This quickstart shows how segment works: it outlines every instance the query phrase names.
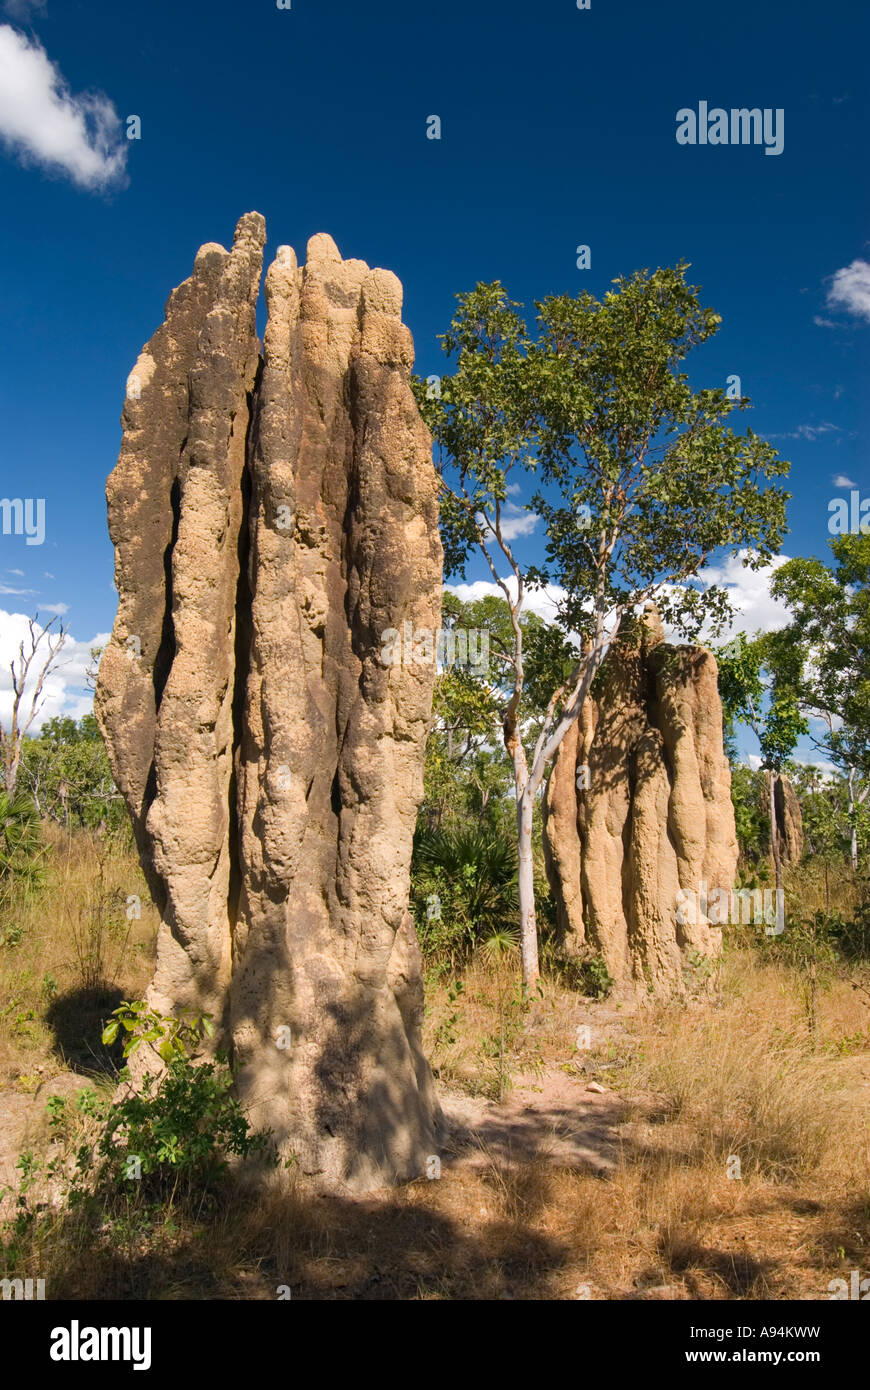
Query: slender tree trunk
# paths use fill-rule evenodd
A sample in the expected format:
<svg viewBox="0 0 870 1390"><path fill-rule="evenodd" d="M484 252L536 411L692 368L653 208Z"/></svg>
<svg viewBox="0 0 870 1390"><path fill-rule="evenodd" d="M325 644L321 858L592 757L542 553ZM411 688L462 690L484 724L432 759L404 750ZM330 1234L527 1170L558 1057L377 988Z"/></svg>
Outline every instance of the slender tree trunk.
<svg viewBox="0 0 870 1390"><path fill-rule="evenodd" d="M20 749L15 748L7 759L5 770L5 790L10 798L15 795L20 756Z"/></svg>
<svg viewBox="0 0 870 1390"><path fill-rule="evenodd" d="M534 802L546 768L555 756L568 729L576 722L592 681L606 653L607 646L599 623L595 648L584 647L585 660L576 676L576 683L568 702L570 709L564 711L553 729L552 724L558 700L565 694L565 686L552 695L545 721L539 735L530 770L519 730L517 713L522 691L522 644L516 610L511 609L517 639L517 684L503 723L504 743L514 766L517 825L518 871L518 893L521 933L522 983L526 992L537 983L540 973L535 905L532 841Z"/></svg>
<svg viewBox="0 0 870 1390"><path fill-rule="evenodd" d="M499 1068L499 1104L503 1103L505 1096L505 995L502 977L501 964L499 964L497 972L497 980L499 1003L500 1035Z"/></svg>
<svg viewBox="0 0 870 1390"><path fill-rule="evenodd" d="M850 766L847 784L848 788L848 811L850 822L850 852L851 864L853 871L857 871L858 863L857 829L856 805L854 793L854 778L855 768Z"/></svg>
<svg viewBox="0 0 870 1390"><path fill-rule="evenodd" d="M533 987L539 977L539 962L534 890L534 876L532 847L533 799L526 784L517 797L518 887L521 933L522 979L525 990Z"/></svg>

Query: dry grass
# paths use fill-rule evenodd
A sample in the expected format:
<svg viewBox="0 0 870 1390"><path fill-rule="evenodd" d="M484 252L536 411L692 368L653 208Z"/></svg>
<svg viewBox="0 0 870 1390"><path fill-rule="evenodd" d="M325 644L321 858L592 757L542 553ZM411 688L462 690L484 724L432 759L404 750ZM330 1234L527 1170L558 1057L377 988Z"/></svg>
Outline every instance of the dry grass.
<svg viewBox="0 0 870 1390"><path fill-rule="evenodd" d="M121 998L139 997L152 973L157 917L132 848L123 841L101 840L84 830L68 834L49 826L46 831L49 842L44 882L36 889L18 896L2 927L15 944L0 948L0 1088L12 1084L26 1089L45 1075L71 1062L77 1068L100 1070L105 1066L105 1054L98 1040L102 1021ZM127 903L133 894L141 901L141 917L127 916Z"/></svg>
<svg viewBox="0 0 870 1390"><path fill-rule="evenodd" d="M653 1153L631 1157L607 1180L538 1163L509 1167L495 1162L480 1171L446 1170L441 1182L416 1184L365 1199L317 1196L282 1175L268 1194L230 1190L219 1211L199 1224L180 1219L147 1231L138 1223L125 1231L118 1224L98 1238L75 1219L56 1227L28 1255L27 1268L45 1274L55 1298L276 1298L280 1285L290 1288L294 1299L466 1299L513 1298L530 1299L675 1297L701 1299L824 1298L831 1278L867 1265L867 1194L800 1184L769 1185L757 1178L732 1183L720 1172Z"/></svg>
<svg viewBox="0 0 870 1390"><path fill-rule="evenodd" d="M41 1272L53 1297L193 1299L215 1297L274 1299L282 1285L297 1299L825 1298L831 1278L870 1267L870 1148L866 1110L870 1087L870 978L866 967L840 971L819 998L819 1029L813 1046L793 971L745 947L725 955L716 1003L631 1010L583 999L548 982L508 1036L507 1071L529 1094L542 1074L575 1076L578 1107L583 1105L584 1077L597 1076L624 1102L616 1167L605 1177L545 1160L508 1164L489 1152L472 1164L462 1152L445 1161L442 1178L362 1198L319 1196L283 1171L257 1191L231 1179L220 1203L195 1219L178 1212L114 1212L111 1223L88 1211L47 1217L7 1250L3 1274ZM131 853L114 849L101 865L89 836L58 841L42 901L25 905L20 945L0 950L0 1092L17 1090L38 1065L55 1074L69 1054L57 1016L57 1000L68 1000L72 1019L86 997L81 942L93 938L95 913L105 912L101 943L105 979L128 997L140 996L150 973L155 920ZM507 999L481 962L466 973L464 994L451 1001L446 979L430 987L425 1036L442 1079L483 1097L494 1095L493 1044ZM136 891L143 897L142 920L132 922L132 950L120 906ZM578 1053L575 1033L583 1020L593 1027L593 1051ZM741 1178L728 1177L730 1156L740 1158ZM40 983L50 974L58 989L47 994Z"/></svg>
<svg viewBox="0 0 870 1390"><path fill-rule="evenodd" d="M795 1178L818 1168L834 1149L834 1161L841 1166L856 1147L867 1172L868 1142L866 1126L855 1128L850 1084L860 1072L845 1057L838 1061L827 1052L813 1051L788 970L772 964L759 964L748 951L727 957L722 974L718 1007L657 1009L634 1026L639 1043L625 1084L637 1092L655 1094L657 1120L667 1120L672 1133L684 1134L683 1144L695 1159L724 1168L730 1154L739 1156L744 1177L754 1173L769 1179ZM825 998L823 1038L831 1042L867 1029L868 1010L846 981L838 981Z"/></svg>

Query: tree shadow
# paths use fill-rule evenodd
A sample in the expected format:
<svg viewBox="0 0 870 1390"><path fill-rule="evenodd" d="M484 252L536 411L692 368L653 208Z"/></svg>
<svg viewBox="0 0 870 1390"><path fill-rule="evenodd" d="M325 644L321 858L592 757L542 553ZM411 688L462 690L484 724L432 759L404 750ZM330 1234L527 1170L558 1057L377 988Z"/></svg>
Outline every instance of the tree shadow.
<svg viewBox="0 0 870 1390"><path fill-rule="evenodd" d="M312 1301L451 1299L559 1298L558 1275L572 1255L569 1245L559 1237L530 1230L517 1221L497 1218L472 1229L466 1219L426 1206L410 1205L401 1191L369 1200L295 1193L262 1198L244 1186L229 1182L215 1220L204 1227L179 1218L180 1236L143 1246L140 1229L128 1250L121 1239L72 1240L59 1269L49 1283L48 1298L98 1300L176 1299L181 1300L232 1299L277 1300L280 1296Z"/></svg>
<svg viewBox="0 0 870 1390"><path fill-rule="evenodd" d="M728 1249L710 1248L697 1239L660 1241L659 1249L669 1268L682 1279L691 1298L704 1299L708 1297L705 1283L697 1278L698 1274L712 1275L727 1289L729 1298L742 1299L769 1296L768 1291L771 1279L778 1269L777 1262L769 1258L759 1259L740 1249Z"/></svg>
<svg viewBox="0 0 870 1390"><path fill-rule="evenodd" d="M123 1064L122 1037L109 1047L101 1041L102 1030L111 1013L123 1000L123 993L115 986L104 985L74 989L58 995L52 1001L46 1013L46 1020L54 1035L53 1050L69 1070L80 1074L97 1076L117 1074Z"/></svg>

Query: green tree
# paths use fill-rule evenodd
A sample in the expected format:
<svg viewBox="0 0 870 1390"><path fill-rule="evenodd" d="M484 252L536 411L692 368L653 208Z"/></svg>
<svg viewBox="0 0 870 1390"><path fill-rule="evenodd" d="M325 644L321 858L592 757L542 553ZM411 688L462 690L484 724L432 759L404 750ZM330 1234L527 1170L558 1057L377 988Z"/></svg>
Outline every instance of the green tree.
<svg viewBox="0 0 870 1390"><path fill-rule="evenodd" d="M127 822L122 800L114 784L105 748L94 715L87 715L77 722L69 717L57 716L45 722L37 736L23 740L18 775L43 816L70 826L96 827L102 822L114 830Z"/></svg>
<svg viewBox="0 0 870 1390"><path fill-rule="evenodd" d="M464 602L446 590L442 601L442 629L453 642L445 645L445 655L459 658L442 662L436 675L431 732L427 744L424 778L424 801L421 812L430 830L441 826L443 818L477 814L479 819L486 819L492 798L502 796L506 787L505 772L497 745L498 711L498 669L504 658L505 630L510 630L502 602L491 597L476 602ZM461 658L470 651L476 660Z"/></svg>
<svg viewBox="0 0 870 1390"><path fill-rule="evenodd" d="M762 768L768 771L768 812L770 823L770 840L777 890L783 891L782 857L776 810L776 788L785 764L794 750L800 736L808 731L807 720L801 711L798 687L799 661L792 645L778 632L758 634L751 641L743 633L718 652L719 688L725 716L730 720L738 719L752 729L759 743Z"/></svg>
<svg viewBox="0 0 870 1390"><path fill-rule="evenodd" d="M19 790L13 797L0 787L0 908L6 909L22 886L31 886L40 880L44 850L39 814L31 798Z"/></svg>
<svg viewBox="0 0 870 1390"><path fill-rule="evenodd" d="M784 526L784 492L767 481L787 472L788 464L750 430L738 437L723 422L750 402L729 400L722 389L693 391L681 366L691 350L715 334L721 319L701 304L681 265L619 279L600 302L590 294L552 296L538 304L534 336L498 281L458 296L459 308L441 343L455 367L436 393L417 381L417 398L435 439L441 483L441 517L447 574L463 575L471 552L481 553L510 611L512 638L501 731L513 767L523 981L528 988L539 975L532 846L533 810L544 774L580 710L622 618L656 595L663 616L692 636L705 620L722 621L728 612L727 594L715 587L702 591L692 582L711 555L724 547L748 551L756 568L776 553ZM528 736L528 667L522 614L530 586L559 585L561 644L549 661L545 708L533 740ZM526 505L546 526L546 564L526 567L519 558L504 513L517 479L537 475L538 489Z"/></svg>
<svg viewBox="0 0 870 1390"><path fill-rule="evenodd" d="M731 798L734 809L736 833L742 861L755 866L767 854L769 842L769 822L763 809L766 800L761 787L764 774L744 763L733 762L731 770Z"/></svg>
<svg viewBox="0 0 870 1390"><path fill-rule="evenodd" d="M859 813L870 792L870 554L870 534L841 535L830 542L835 564L828 566L818 559L794 558L778 569L770 588L773 595L787 602L794 619L782 635L782 642L790 645L799 671L798 681L802 706L824 723L824 733L820 738L811 735L846 779L850 825L850 852L853 869L858 867Z"/></svg>
<svg viewBox="0 0 870 1390"><path fill-rule="evenodd" d="M512 780L512 768L503 743L501 723L511 687L513 635L509 603L494 595L466 602L447 590L443 596L442 621L444 633L453 635L452 652L470 651L484 658L478 661L444 663L437 673L434 692L432 729L427 743L422 816L429 829L439 828L445 815L452 823L465 819L502 827L504 805ZM535 613L527 612L520 616L526 662L525 739L534 741L546 708L554 663L568 661L566 674L570 673L570 653L566 659L562 633Z"/></svg>
<svg viewBox="0 0 870 1390"><path fill-rule="evenodd" d="M428 954L448 958L452 966L462 962L481 941L494 933L517 930L517 895L516 852L511 842L490 827L463 827L458 829L419 833L415 836L412 893L424 951Z"/></svg>
<svg viewBox="0 0 870 1390"><path fill-rule="evenodd" d="M796 764L789 768L789 775L799 799L801 807L804 842L810 857L822 865L825 889L825 913L830 913L830 871L838 862L842 863L848 854L850 820L847 808L847 792L845 780L837 774L832 774L814 765Z"/></svg>

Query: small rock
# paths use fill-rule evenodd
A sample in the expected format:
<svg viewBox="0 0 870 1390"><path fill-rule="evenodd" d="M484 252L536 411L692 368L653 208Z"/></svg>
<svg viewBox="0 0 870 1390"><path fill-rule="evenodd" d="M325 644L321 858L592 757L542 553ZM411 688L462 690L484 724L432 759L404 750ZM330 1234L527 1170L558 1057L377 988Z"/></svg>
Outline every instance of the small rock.
<svg viewBox="0 0 870 1390"><path fill-rule="evenodd" d="M597 1082L596 1081L588 1082L585 1090L596 1093L606 1093L606 1088Z"/></svg>

